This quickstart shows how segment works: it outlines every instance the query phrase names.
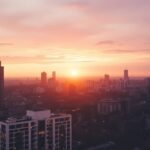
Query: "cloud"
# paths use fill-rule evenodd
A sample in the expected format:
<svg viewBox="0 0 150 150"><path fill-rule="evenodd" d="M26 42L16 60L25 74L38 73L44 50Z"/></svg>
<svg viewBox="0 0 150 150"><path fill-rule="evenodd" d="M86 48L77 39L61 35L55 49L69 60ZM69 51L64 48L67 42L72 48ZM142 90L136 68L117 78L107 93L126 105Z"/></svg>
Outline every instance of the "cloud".
<svg viewBox="0 0 150 150"><path fill-rule="evenodd" d="M66 9L71 9L79 11L79 10L84 11L87 9L88 9L89 5L87 1L71 1L66 3L65 3L61 6L64 7Z"/></svg>
<svg viewBox="0 0 150 150"><path fill-rule="evenodd" d="M53 52L55 53L52 52L52 55L43 55L27 56L0 56L0 60L7 62L9 64L32 64L30 63L37 64L62 64L69 63L67 64L72 63L85 63L93 62L97 61L91 58L87 58L82 56L80 56L76 54L72 55L68 53L66 54L57 53Z"/></svg>
<svg viewBox="0 0 150 150"><path fill-rule="evenodd" d="M97 45L111 45L116 44L116 42L111 40L103 40L105 41L100 41L95 44Z"/></svg>
<svg viewBox="0 0 150 150"><path fill-rule="evenodd" d="M16 64L17 62L17 64L32 63L42 63L45 58L45 57L41 55L42 56L38 55L40 56L1 56L0 59L1 60L11 64Z"/></svg>
<svg viewBox="0 0 150 150"><path fill-rule="evenodd" d="M103 50L103 52L109 54L107 53L114 54L125 54L136 53L134 55L141 53L145 53L150 54L150 49L125 49L127 50L123 49L112 49L108 50Z"/></svg>
<svg viewBox="0 0 150 150"><path fill-rule="evenodd" d="M0 43L0 46L13 46L15 44L11 43Z"/></svg>

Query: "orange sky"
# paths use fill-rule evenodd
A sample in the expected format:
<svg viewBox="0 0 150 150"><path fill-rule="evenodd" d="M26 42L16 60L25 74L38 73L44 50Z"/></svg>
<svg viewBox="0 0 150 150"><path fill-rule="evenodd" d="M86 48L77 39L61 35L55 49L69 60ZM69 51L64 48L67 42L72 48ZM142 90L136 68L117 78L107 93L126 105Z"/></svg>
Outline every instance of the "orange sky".
<svg viewBox="0 0 150 150"><path fill-rule="evenodd" d="M82 76L99 76L107 73L113 76L122 75L122 70L128 68L131 75L150 76L150 32L149 28L150 24L150 0L69 0L32 0L28 1L22 0L0 0L0 59L5 67L6 73L6 77L18 77L39 76L40 72L45 71L49 73L55 69L60 76L67 76L72 68L77 68Z"/></svg>

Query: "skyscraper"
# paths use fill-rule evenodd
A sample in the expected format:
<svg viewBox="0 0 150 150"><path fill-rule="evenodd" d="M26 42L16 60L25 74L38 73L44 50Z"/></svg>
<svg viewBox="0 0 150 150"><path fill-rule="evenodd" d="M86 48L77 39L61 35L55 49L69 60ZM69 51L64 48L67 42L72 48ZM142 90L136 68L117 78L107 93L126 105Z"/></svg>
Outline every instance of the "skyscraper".
<svg viewBox="0 0 150 150"><path fill-rule="evenodd" d="M129 79L128 70L124 70L124 88L127 89L129 85Z"/></svg>
<svg viewBox="0 0 150 150"><path fill-rule="evenodd" d="M109 84L110 80L110 76L107 74L105 74L104 78L104 82L107 84Z"/></svg>
<svg viewBox="0 0 150 150"><path fill-rule="evenodd" d="M150 100L150 78L147 78L146 83L147 81L147 85L148 97L149 102Z"/></svg>
<svg viewBox="0 0 150 150"><path fill-rule="evenodd" d="M107 81L109 81L110 77L108 74L105 74L104 79Z"/></svg>
<svg viewBox="0 0 150 150"><path fill-rule="evenodd" d="M129 70L124 70L124 80L127 81L129 80L128 71Z"/></svg>
<svg viewBox="0 0 150 150"><path fill-rule="evenodd" d="M52 73L52 79L55 80L56 80L56 72L54 70Z"/></svg>
<svg viewBox="0 0 150 150"><path fill-rule="evenodd" d="M42 86L46 86L47 84L47 73L46 72L42 72L41 75L41 84Z"/></svg>
<svg viewBox="0 0 150 150"><path fill-rule="evenodd" d="M4 93L4 68L1 64L1 60L0 63L0 101L3 97ZM1 106L1 101L0 104Z"/></svg>

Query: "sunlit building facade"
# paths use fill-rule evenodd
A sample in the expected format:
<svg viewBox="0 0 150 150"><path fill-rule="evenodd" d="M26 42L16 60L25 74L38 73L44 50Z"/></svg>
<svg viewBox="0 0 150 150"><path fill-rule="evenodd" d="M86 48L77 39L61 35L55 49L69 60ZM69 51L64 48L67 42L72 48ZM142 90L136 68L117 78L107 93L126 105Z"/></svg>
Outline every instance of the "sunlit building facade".
<svg viewBox="0 0 150 150"><path fill-rule="evenodd" d="M72 150L72 126L71 115L65 114L51 114L49 110L45 110L43 111L27 111L27 115L24 117L20 119L12 118L7 119L6 121L0 122L0 149L3 150Z"/></svg>

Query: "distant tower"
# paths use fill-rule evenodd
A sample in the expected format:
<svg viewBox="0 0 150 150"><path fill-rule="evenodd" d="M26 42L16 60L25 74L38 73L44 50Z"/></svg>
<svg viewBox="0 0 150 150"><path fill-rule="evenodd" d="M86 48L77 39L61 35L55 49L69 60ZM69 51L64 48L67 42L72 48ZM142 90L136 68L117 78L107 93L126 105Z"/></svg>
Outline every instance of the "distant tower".
<svg viewBox="0 0 150 150"><path fill-rule="evenodd" d="M128 71L129 70L124 70L124 80L127 81L129 80Z"/></svg>
<svg viewBox="0 0 150 150"><path fill-rule="evenodd" d="M129 85L129 79L128 70L124 70L124 88L127 89Z"/></svg>
<svg viewBox="0 0 150 150"><path fill-rule="evenodd" d="M5 67L1 66L1 60L0 62L0 99L2 99L4 94L4 68ZM0 103L1 105L1 101Z"/></svg>
<svg viewBox="0 0 150 150"><path fill-rule="evenodd" d="M147 86L148 96L149 102L150 100L150 77L148 78L147 79Z"/></svg>
<svg viewBox="0 0 150 150"><path fill-rule="evenodd" d="M106 82L109 82L110 78L111 77L107 74L105 74L104 79Z"/></svg>
<svg viewBox="0 0 150 150"><path fill-rule="evenodd" d="M105 74L104 77L104 85L105 87L109 87L110 83L110 76L107 74Z"/></svg>
<svg viewBox="0 0 150 150"><path fill-rule="evenodd" d="M46 86L47 84L47 73L46 72L42 72L41 75L41 84L42 86Z"/></svg>
<svg viewBox="0 0 150 150"><path fill-rule="evenodd" d="M56 80L56 72L54 70L52 73L52 79L55 80Z"/></svg>

